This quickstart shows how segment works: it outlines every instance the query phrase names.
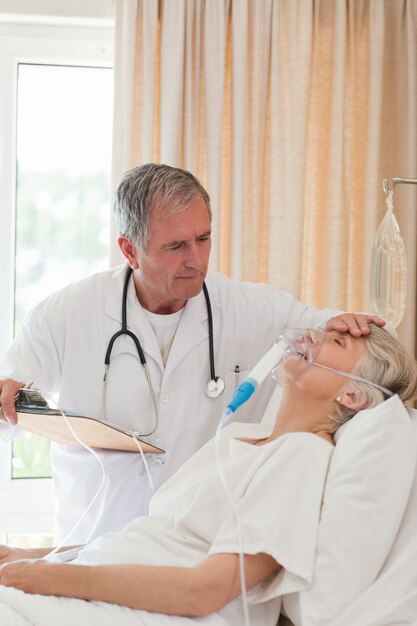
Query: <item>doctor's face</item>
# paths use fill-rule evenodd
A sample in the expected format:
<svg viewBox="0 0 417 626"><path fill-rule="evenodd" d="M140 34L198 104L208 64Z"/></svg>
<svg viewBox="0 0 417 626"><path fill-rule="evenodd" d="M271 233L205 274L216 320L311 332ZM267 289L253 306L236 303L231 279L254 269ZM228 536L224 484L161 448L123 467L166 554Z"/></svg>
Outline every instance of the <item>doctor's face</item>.
<svg viewBox="0 0 417 626"><path fill-rule="evenodd" d="M134 279L138 298L143 307L154 313L167 314L180 310L185 304L188 298L194 297L200 293L207 272L211 243L211 226L210 217L204 200L199 196L187 209L169 216L164 216L157 213L151 214L149 240L146 252L140 251L123 237L119 237L119 244L134 271ZM129 255L125 248L130 244Z"/></svg>

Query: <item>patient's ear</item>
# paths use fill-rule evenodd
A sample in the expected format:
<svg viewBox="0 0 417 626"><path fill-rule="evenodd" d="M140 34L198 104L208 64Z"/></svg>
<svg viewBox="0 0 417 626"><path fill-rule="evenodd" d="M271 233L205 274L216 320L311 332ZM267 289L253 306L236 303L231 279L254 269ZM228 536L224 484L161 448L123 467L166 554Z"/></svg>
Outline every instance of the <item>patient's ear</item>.
<svg viewBox="0 0 417 626"><path fill-rule="evenodd" d="M365 394L359 396L357 393L350 389L351 390L346 390L339 394L337 398L338 403L352 410L357 411L367 408L368 404L368 399Z"/></svg>

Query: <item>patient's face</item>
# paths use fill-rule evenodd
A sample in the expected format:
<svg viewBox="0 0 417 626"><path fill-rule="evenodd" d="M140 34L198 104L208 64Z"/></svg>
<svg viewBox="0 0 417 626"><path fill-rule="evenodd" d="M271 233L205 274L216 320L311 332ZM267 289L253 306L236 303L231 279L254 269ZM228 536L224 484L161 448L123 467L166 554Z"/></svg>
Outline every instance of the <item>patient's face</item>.
<svg viewBox="0 0 417 626"><path fill-rule="evenodd" d="M347 333L340 333L336 331L324 332L324 337L319 351L315 358L315 362L333 368L348 372L353 372L361 358L367 353L366 340L362 337L356 338ZM316 395L319 393L323 396L334 398L340 390L350 384L349 379L330 371L311 365L305 368L305 363L301 361L299 367L304 369L294 383L297 387L307 390ZM297 367L297 363L293 363L292 368ZM293 377L295 372L292 372Z"/></svg>
<svg viewBox="0 0 417 626"><path fill-rule="evenodd" d="M365 337L354 337L348 333L342 333L335 331L324 332L324 339L316 360L319 363L349 372L353 371L361 357L365 355L367 351Z"/></svg>

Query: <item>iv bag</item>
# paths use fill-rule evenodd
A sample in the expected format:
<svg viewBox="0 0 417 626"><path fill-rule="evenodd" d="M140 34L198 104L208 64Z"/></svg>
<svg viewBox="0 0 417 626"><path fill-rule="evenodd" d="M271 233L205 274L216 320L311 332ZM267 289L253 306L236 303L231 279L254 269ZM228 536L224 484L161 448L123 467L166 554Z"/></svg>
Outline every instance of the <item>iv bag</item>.
<svg viewBox="0 0 417 626"><path fill-rule="evenodd" d="M389 321L396 327L400 324L405 311L407 292L407 269L405 248L398 224L393 211L393 190L391 190L386 198L387 210L377 232L372 251L371 264L371 300L375 309L380 316Z"/></svg>

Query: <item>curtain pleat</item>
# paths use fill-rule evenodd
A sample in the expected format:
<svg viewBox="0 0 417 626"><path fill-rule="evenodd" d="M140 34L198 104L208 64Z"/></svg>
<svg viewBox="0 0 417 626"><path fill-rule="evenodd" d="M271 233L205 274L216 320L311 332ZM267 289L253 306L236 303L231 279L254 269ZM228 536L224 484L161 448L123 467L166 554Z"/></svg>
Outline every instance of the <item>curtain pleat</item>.
<svg viewBox="0 0 417 626"><path fill-rule="evenodd" d="M116 50L114 184L124 170L152 160L190 169L210 191L213 213L213 235L212 268L243 280L266 281L289 291L306 303L352 310L372 310L369 294L371 249L377 228L385 211L384 178L417 177L416 66L417 2L409 0L190 0L116 0ZM407 312L398 330L405 344L414 346L416 319L416 253L417 187L397 186L393 201L407 249L409 278ZM113 262L120 258L114 249Z"/></svg>

